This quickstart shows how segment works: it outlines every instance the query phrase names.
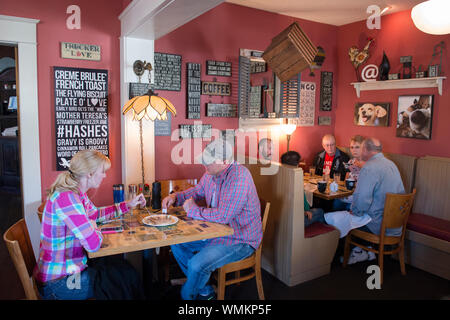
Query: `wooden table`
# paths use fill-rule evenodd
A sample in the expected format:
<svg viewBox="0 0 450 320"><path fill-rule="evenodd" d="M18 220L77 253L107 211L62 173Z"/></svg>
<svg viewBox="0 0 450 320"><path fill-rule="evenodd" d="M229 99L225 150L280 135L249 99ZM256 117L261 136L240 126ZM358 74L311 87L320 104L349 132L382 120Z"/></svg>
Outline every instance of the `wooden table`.
<svg viewBox="0 0 450 320"><path fill-rule="evenodd" d="M345 198L353 194L353 193L355 189L354 187L353 190L347 190L344 181L339 181L338 184L338 191L336 192L331 192L329 189L329 184L334 180L329 180L329 182L327 186L327 188L324 193L320 192L316 189L313 193L314 196L323 199L328 200L332 200L340 198ZM314 175L315 176L311 176L308 174L304 174L304 183L309 183L317 185L317 181L321 181L323 177Z"/></svg>
<svg viewBox="0 0 450 320"><path fill-rule="evenodd" d="M133 215L129 214L124 215L122 220L110 225L122 224L125 231L118 233L104 234L101 248L97 251L88 253L89 258L93 258L124 253L142 250L205 239L225 236L233 234L233 229L227 225L190 219L186 215L182 207L178 207L169 209L168 213L177 217L179 220L175 225L164 227L155 227L144 225L141 220L150 214L144 209L133 209ZM108 223L105 227L109 226Z"/></svg>

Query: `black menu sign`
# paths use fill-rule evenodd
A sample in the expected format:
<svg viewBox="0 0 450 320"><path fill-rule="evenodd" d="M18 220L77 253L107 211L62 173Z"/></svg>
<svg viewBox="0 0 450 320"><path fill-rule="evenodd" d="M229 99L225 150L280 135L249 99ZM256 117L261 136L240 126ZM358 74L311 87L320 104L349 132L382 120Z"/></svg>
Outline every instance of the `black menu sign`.
<svg viewBox="0 0 450 320"><path fill-rule="evenodd" d="M181 55L170 54L154 52L154 83L155 81L154 89L156 90L181 91Z"/></svg>
<svg viewBox="0 0 450 320"><path fill-rule="evenodd" d="M332 72L322 71L321 74L321 79L320 100L320 110L323 111L331 111L332 107L332 100L333 78L333 74Z"/></svg>
<svg viewBox="0 0 450 320"><path fill-rule="evenodd" d="M109 157L108 114L108 70L61 67L53 67L54 74L55 118L56 156L56 170L60 171L68 169L72 156L80 150L90 149L94 149L98 150Z"/></svg>
<svg viewBox="0 0 450 320"><path fill-rule="evenodd" d="M231 77L231 62L207 60L207 68L206 73L207 75L224 76Z"/></svg>
<svg viewBox="0 0 450 320"><path fill-rule="evenodd" d="M187 114L187 119L200 119L200 108L201 86L200 73L201 69L201 65L197 63L187 63Z"/></svg>

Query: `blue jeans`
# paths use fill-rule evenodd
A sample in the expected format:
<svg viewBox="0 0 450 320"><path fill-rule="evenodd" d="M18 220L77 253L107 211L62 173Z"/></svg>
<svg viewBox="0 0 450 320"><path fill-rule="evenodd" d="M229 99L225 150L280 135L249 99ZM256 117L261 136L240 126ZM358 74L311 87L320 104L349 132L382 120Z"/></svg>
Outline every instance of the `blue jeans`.
<svg viewBox="0 0 450 320"><path fill-rule="evenodd" d="M312 224L316 222L326 223L324 217L324 213L323 209L319 208L312 208L308 211L312 212L312 217L310 220L305 214L304 223L304 227L307 227Z"/></svg>
<svg viewBox="0 0 450 320"><path fill-rule="evenodd" d="M172 252L180 267L187 277L187 281L183 286L181 290L181 298L184 300L193 300L197 298L198 294L207 295L213 292L213 288L208 283L211 273L218 268L229 263L241 260L251 255L255 249L249 245L243 243L231 245L208 245L208 241L200 241L190 242L171 246Z"/></svg>
<svg viewBox="0 0 450 320"><path fill-rule="evenodd" d="M44 286L38 285L38 290L42 298L46 300L84 300L92 298L94 295L94 287L95 271L90 268L87 268L80 273L65 277L58 280L47 282Z"/></svg>

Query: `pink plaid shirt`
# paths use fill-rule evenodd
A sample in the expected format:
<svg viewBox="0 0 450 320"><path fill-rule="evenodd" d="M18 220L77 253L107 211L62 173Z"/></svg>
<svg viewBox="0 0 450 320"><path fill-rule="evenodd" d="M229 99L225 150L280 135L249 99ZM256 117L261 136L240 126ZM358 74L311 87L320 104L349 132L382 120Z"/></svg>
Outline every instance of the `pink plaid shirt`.
<svg viewBox="0 0 450 320"><path fill-rule="evenodd" d="M100 247L103 239L101 233L96 227L96 223L119 216L128 211L128 208L125 202L112 206L100 208L96 208L85 193L75 193L71 191L60 192L56 191L47 199L42 219L40 249L38 261L33 273L36 280L43 283L48 281L53 280L72 274L80 272L86 268L87 258L85 251L92 252L97 251Z"/></svg>
<svg viewBox="0 0 450 320"><path fill-rule="evenodd" d="M176 205L182 205L184 201L192 197L197 202L204 199L209 207L211 207L214 192L217 187L216 196L217 207L207 208L194 206L187 212L187 216L195 219L226 224L233 228L234 232L233 235L207 240L211 245L223 244L228 245L240 243L246 243L256 249L260 244L262 237L261 210L258 195L251 175L247 168L234 162L218 176L213 176L205 173L201 179L198 185L183 192L176 193L177 197Z"/></svg>

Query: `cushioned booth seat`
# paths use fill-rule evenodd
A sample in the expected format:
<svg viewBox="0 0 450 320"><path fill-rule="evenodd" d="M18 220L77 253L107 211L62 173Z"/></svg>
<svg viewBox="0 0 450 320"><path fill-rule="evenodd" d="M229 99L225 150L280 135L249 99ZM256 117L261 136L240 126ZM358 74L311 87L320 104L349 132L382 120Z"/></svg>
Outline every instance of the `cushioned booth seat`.
<svg viewBox="0 0 450 320"><path fill-rule="evenodd" d="M446 241L450 241L450 221L438 218L428 215L417 213L411 213L408 220L407 229L418 232L424 234Z"/></svg>
<svg viewBox="0 0 450 320"><path fill-rule="evenodd" d="M318 222L316 222L305 228L305 232L304 237L306 238L310 238L323 234L336 230L333 226L328 225Z"/></svg>

